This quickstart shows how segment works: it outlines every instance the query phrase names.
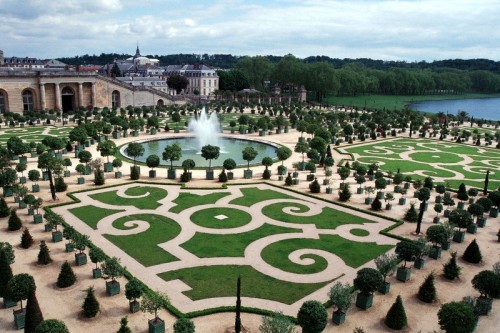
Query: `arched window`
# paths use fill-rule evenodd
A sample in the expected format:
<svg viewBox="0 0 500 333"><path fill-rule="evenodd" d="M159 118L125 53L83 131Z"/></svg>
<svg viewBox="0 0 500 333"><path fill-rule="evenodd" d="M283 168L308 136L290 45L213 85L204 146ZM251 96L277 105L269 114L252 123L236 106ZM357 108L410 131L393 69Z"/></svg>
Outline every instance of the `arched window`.
<svg viewBox="0 0 500 333"><path fill-rule="evenodd" d="M31 91L27 90L26 90L22 92L23 104L23 110L26 111L32 111L34 110L33 99L33 94Z"/></svg>
<svg viewBox="0 0 500 333"><path fill-rule="evenodd" d="M115 89L112 93L112 108L116 109L117 108L121 107L120 98L120 92L116 90Z"/></svg>
<svg viewBox="0 0 500 333"><path fill-rule="evenodd" d="M161 99L160 98L157 102L157 106L164 106L164 101Z"/></svg>
<svg viewBox="0 0 500 333"><path fill-rule="evenodd" d="M0 113L4 113L7 112L7 97L5 92L1 90L0 91Z"/></svg>

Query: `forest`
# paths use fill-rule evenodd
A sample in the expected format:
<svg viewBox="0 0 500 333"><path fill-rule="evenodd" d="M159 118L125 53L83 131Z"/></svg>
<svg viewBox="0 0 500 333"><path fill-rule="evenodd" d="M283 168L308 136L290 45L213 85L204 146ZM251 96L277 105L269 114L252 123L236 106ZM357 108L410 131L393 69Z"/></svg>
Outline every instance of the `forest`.
<svg viewBox="0 0 500 333"><path fill-rule="evenodd" d="M245 88L253 88L263 92L270 92L275 83L279 84L283 92L294 92L303 85L319 102L328 95L353 96L364 94L406 95L480 93L488 94L500 92L500 62L484 59L456 60L442 60L430 62L383 61L364 58L360 59L336 59L324 56L309 57L301 59L289 54L283 57L273 56L239 56L219 54L210 55L184 54L165 55L148 55L160 60L160 64L164 66L171 64L205 64L219 69L220 81L219 87L221 91L238 91ZM59 60L71 65L84 64L100 64L111 63L116 59L124 59L131 56L124 54L103 54L96 56L87 55L68 58L60 58Z"/></svg>

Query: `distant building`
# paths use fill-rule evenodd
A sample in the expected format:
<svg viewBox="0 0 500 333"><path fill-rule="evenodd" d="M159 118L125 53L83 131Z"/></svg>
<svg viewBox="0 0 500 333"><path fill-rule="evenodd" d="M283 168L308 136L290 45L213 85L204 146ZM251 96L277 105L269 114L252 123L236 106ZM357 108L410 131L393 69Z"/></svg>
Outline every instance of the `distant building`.
<svg viewBox="0 0 500 333"><path fill-rule="evenodd" d="M67 68L67 65L57 60L53 59L42 60L40 59L28 57L18 57L14 56L5 58L4 54L2 50L0 50L0 67L17 68L35 69L50 68L58 68L62 69Z"/></svg>
<svg viewBox="0 0 500 333"><path fill-rule="evenodd" d="M180 75L186 77L189 82L185 92L188 94L195 94L196 92L201 96L207 98L213 95L214 91L219 90L219 78L217 72L213 69L205 65L194 64L196 65L170 65L165 68L165 74L167 77L173 75Z"/></svg>

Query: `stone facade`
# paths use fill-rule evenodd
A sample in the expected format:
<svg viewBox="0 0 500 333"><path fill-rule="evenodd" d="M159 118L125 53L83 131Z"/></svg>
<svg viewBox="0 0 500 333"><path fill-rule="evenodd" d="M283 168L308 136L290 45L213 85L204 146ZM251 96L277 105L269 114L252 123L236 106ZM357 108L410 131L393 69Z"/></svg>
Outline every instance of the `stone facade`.
<svg viewBox="0 0 500 333"><path fill-rule="evenodd" d="M53 72L31 71L15 72L3 71L0 74L0 113L9 112L37 111L41 110L74 111L81 108L125 107L129 105L136 106L166 105L174 103L184 104L183 98L171 95L148 87L135 87L101 76L94 72L58 71Z"/></svg>

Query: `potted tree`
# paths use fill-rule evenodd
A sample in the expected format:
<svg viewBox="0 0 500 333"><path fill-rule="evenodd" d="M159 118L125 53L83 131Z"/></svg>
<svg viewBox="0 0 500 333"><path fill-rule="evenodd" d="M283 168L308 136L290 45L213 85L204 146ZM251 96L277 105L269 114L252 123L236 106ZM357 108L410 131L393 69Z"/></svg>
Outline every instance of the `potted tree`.
<svg viewBox="0 0 500 333"><path fill-rule="evenodd" d="M69 177L71 176L71 172L68 169L69 166L72 166L72 162L71 159L67 158L66 158L62 160L62 164L65 168L64 173L64 177Z"/></svg>
<svg viewBox="0 0 500 333"><path fill-rule="evenodd" d="M120 167L122 167L123 163L121 159L119 158L117 158L113 160L112 165L116 170L115 173L115 178L117 178L117 179L122 177L122 172L119 171Z"/></svg>
<svg viewBox="0 0 500 333"><path fill-rule="evenodd" d="M45 214L46 221L49 226L49 230L52 230L52 241L54 242L58 242L62 241L63 236L62 232L58 230L58 226L63 224L63 220L61 216L52 212L53 211L50 211Z"/></svg>
<svg viewBox="0 0 500 333"><path fill-rule="evenodd" d="M343 284L338 282L331 287L329 294L330 301L332 306L336 307L336 311L333 312L332 321L338 325L342 324L345 320L346 315L348 310L351 308L353 299L354 299L353 287L349 283Z"/></svg>
<svg viewBox="0 0 500 333"><path fill-rule="evenodd" d="M39 170L35 169L28 171L28 179L34 183L32 186L32 192L34 192L35 193L40 191L39 185L36 183L38 182L40 178L40 174Z"/></svg>
<svg viewBox="0 0 500 333"><path fill-rule="evenodd" d="M356 306L364 310L365 310L371 307L373 303L373 292L379 289L383 282L383 278L379 271L375 269L371 268L364 268L357 271L357 276L354 280L354 286L359 292L356 298Z"/></svg>
<svg viewBox="0 0 500 333"><path fill-rule="evenodd" d="M395 200L394 195L391 193L386 193L384 199L386 202L386 210L391 210L392 208L392 206L391 201Z"/></svg>
<svg viewBox="0 0 500 333"><path fill-rule="evenodd" d="M444 226L437 224L439 225L432 225L427 229L426 234L428 240L433 243L433 245L428 256L434 259L437 259L441 257L441 249L442 245L448 240L448 235L446 230Z"/></svg>
<svg viewBox="0 0 500 333"><path fill-rule="evenodd" d="M124 268L120 264L118 258L114 257L113 258L109 258L105 260L103 264L101 265L102 269L105 279L111 278L111 281L106 281L106 291L109 296L117 295L120 291L120 283L115 279L124 275Z"/></svg>
<svg viewBox="0 0 500 333"><path fill-rule="evenodd" d="M81 164L76 165L75 170L76 171L80 174L80 178L79 176L77 179L78 184L84 184L85 180L85 177L84 179L83 175L85 172L85 167L84 165L80 163Z"/></svg>
<svg viewBox="0 0 500 333"><path fill-rule="evenodd" d="M206 145L202 147L201 152L201 156L210 162L209 163L208 169L206 172L206 179L209 180L213 180L214 178L214 172L211 168L211 160L214 159L218 159L218 158L220 154L220 147L216 146L208 145Z"/></svg>
<svg viewBox="0 0 500 333"><path fill-rule="evenodd" d="M102 157L106 157L106 163L104 163L104 172L112 172L113 168L112 164L109 160L109 156L113 156L116 152L117 151L117 147L114 141L110 140L106 141L98 142L97 149L100 153Z"/></svg>
<svg viewBox="0 0 500 333"><path fill-rule="evenodd" d="M480 292L480 296L475 303L482 305L477 307L481 310L480 311L479 315L488 315L492 308L493 299L500 297L500 276L496 273L492 271L488 270L483 270L474 276L472 280L472 284L475 289Z"/></svg>
<svg viewBox="0 0 500 333"><path fill-rule="evenodd" d="M252 170L249 167L250 162L254 160L258 154L258 153L253 147L249 146L243 150L242 155L243 159L248 162L247 163L247 168L244 172L244 178L247 179L251 179L253 174Z"/></svg>
<svg viewBox="0 0 500 333"><path fill-rule="evenodd" d="M32 206L34 210L33 219L34 223L37 224L42 223L43 221L43 215L39 213L39 209L42 207L43 203L43 199L38 197L35 197L35 199L33 202Z"/></svg>
<svg viewBox="0 0 500 333"><path fill-rule="evenodd" d="M3 189L3 191L4 197L8 197L13 196L13 187L17 180L17 172L13 169L9 167L8 168L4 168L0 174L0 185Z"/></svg>
<svg viewBox="0 0 500 333"><path fill-rule="evenodd" d="M63 233L63 237L68 241L65 245L65 251L69 253L74 251L74 247L72 242L71 241L76 233L76 231L73 226L68 225L64 227Z"/></svg>
<svg viewBox="0 0 500 333"><path fill-rule="evenodd" d="M129 301L129 309L131 313L139 312L140 308L140 302L136 300L141 297L143 293L143 286L141 282L135 278L132 278L125 286L125 295L126 297Z"/></svg>
<svg viewBox="0 0 500 333"><path fill-rule="evenodd" d="M94 279L101 278L102 276L102 269L98 267L98 264L102 262L106 259L106 256L104 252L99 248L94 246L95 247L90 248L89 253L89 255L91 262L95 264L96 266L92 271L92 275Z"/></svg>
<svg viewBox="0 0 500 333"><path fill-rule="evenodd" d="M384 198L384 194L383 190L387 187L387 182L385 178L381 177L375 180L375 186L378 191L377 194L377 196L379 199L380 200Z"/></svg>
<svg viewBox="0 0 500 333"><path fill-rule="evenodd" d="M3 297L3 307L6 308L14 307L18 302L12 300L9 296L7 287L9 282L13 277L12 270L10 266L15 260L15 256L14 251L11 244L6 242L0 242L0 297Z"/></svg>
<svg viewBox="0 0 500 333"><path fill-rule="evenodd" d="M182 151L180 146L176 143L174 143L174 144L166 146L162 155L163 160L168 161L170 161L170 168L168 169L167 176L168 179L175 179L176 177L176 171L173 167L173 162L176 161L180 160L182 156Z"/></svg>
<svg viewBox="0 0 500 333"><path fill-rule="evenodd" d="M7 292L11 300L15 302L20 302L20 309L13 311L14 319L17 329L21 329L24 328L25 324L26 309L24 309L22 305L22 301L28 298L29 294L36 289L36 286L33 278L30 274L22 273L13 276L9 281L7 285Z"/></svg>
<svg viewBox="0 0 500 333"><path fill-rule="evenodd" d="M22 184L26 183L26 177L24 176L24 172L27 168L27 164L21 162L16 165L16 171L22 174L21 175L19 178L19 183Z"/></svg>
<svg viewBox="0 0 500 333"><path fill-rule="evenodd" d="M486 219L483 217L484 211L484 209L482 205L475 203L471 203L467 209L467 210L472 216L476 217L476 224L471 224L468 228L468 232L473 234L477 232L477 227L484 227L486 223Z"/></svg>
<svg viewBox="0 0 500 333"><path fill-rule="evenodd" d="M458 209L452 211L449 215L449 223L455 225L458 229L454 234L453 240L458 243L462 243L464 241L465 233L462 229L467 229L473 222L471 214L464 210Z"/></svg>
<svg viewBox="0 0 500 333"><path fill-rule="evenodd" d="M273 162L272 158L267 156L262 159L262 163L265 167L265 169L263 173L263 179L267 179L266 180L270 179L271 175L271 173L269 169L270 166L272 166ZM282 180L283 176L282 175L280 180Z"/></svg>
<svg viewBox="0 0 500 333"><path fill-rule="evenodd" d="M370 205L372 202L371 194L375 193L375 188L371 186L365 186L364 189L365 191L368 195L369 196L365 198L365 204L366 204Z"/></svg>
<svg viewBox="0 0 500 333"><path fill-rule="evenodd" d="M473 204L475 202L475 198L479 193L478 189L470 187L467 193L469 197L469 204Z"/></svg>
<svg viewBox="0 0 500 333"><path fill-rule="evenodd" d="M439 212L440 214L443 210L443 205L440 203L436 203L434 206L434 210L437 214L433 219L433 223L438 224L440 221Z"/></svg>
<svg viewBox="0 0 500 333"><path fill-rule="evenodd" d="M135 142L130 142L125 150L125 153L129 156L133 158L133 165L130 169L131 177L132 180L136 180L140 178L140 169L141 168L136 165L136 158L142 156L143 156L144 152L145 151L143 146L139 143Z"/></svg>
<svg viewBox="0 0 500 333"><path fill-rule="evenodd" d="M34 210L33 205L35 201L36 200L34 195L30 194L28 194L24 196L23 201L26 206L27 204L28 210L28 215L34 215Z"/></svg>
<svg viewBox="0 0 500 333"><path fill-rule="evenodd" d="M399 258L404 261L404 264L397 269L397 279L403 282L405 282L409 280L411 276L411 268L406 266L408 261L411 262L415 261L416 257L420 250L419 244L415 241L411 240L403 240L396 245L395 251Z"/></svg>
<svg viewBox="0 0 500 333"><path fill-rule="evenodd" d="M381 293L385 295L389 292L390 288L390 282L386 281L387 276L392 275L396 270L397 265L399 261L398 256L394 254L390 255L390 254L385 253L374 259L377 269L383 277L383 282L378 290Z"/></svg>
<svg viewBox="0 0 500 333"><path fill-rule="evenodd" d="M236 163L233 159L229 158L223 161L223 168L226 170L228 170L227 175L227 179L230 180L234 179L234 173L230 170L234 170L232 169L236 168Z"/></svg>
<svg viewBox="0 0 500 333"><path fill-rule="evenodd" d="M359 186L357 189L357 194L363 194L364 190L361 186L366 181L365 176L358 173L357 173L355 177L356 183L360 185Z"/></svg>
<svg viewBox="0 0 500 333"><path fill-rule="evenodd" d="M489 216L494 218L498 217L499 210L500 206L500 190L496 190L498 191L491 191L488 195L488 200L489 198L493 205L493 206L490 210Z"/></svg>
<svg viewBox="0 0 500 333"><path fill-rule="evenodd" d="M148 320L148 333L165 333L165 321L158 317L158 310L168 305L169 300L166 294L161 293L157 291L158 292L152 293L146 293L143 298L141 304L141 312L147 312L154 315L153 319Z"/></svg>
<svg viewBox="0 0 500 333"><path fill-rule="evenodd" d="M146 160L146 165L151 169L149 172L149 177L151 178L155 178L156 176L156 170L154 170L154 168L159 166L160 164L160 159L157 155L153 154L151 155L149 155Z"/></svg>
<svg viewBox="0 0 500 333"><path fill-rule="evenodd" d="M424 237L420 237L420 238L416 240L416 242L418 246L418 250L415 256L415 260L414 267L418 269L420 269L424 268L425 262L425 257L429 255L430 250L430 246L427 243L427 239Z"/></svg>
<svg viewBox="0 0 500 333"><path fill-rule="evenodd" d="M278 175L282 176L286 175L287 171L287 169L284 165L284 161L288 159L292 154L292 152L288 147L282 146L276 149L276 154L278 158L281 162L281 165L278 166Z"/></svg>
<svg viewBox="0 0 500 333"><path fill-rule="evenodd" d="M85 150L78 152L79 163L85 163L85 167L84 172L85 175L90 175L91 171L91 169L89 165L88 164L92 159L92 155L89 151Z"/></svg>
<svg viewBox="0 0 500 333"><path fill-rule="evenodd" d="M436 196L435 202L438 203L442 203L443 199L442 195L446 192L446 186L443 184L437 184L435 187L436 192L440 195Z"/></svg>
<svg viewBox="0 0 500 333"><path fill-rule="evenodd" d="M75 233L75 234L71 240L72 243L74 248L78 250L80 252L75 253L75 262L77 266L81 266L87 264L87 256L84 252L84 251L88 244L89 240L89 236L78 233Z"/></svg>

